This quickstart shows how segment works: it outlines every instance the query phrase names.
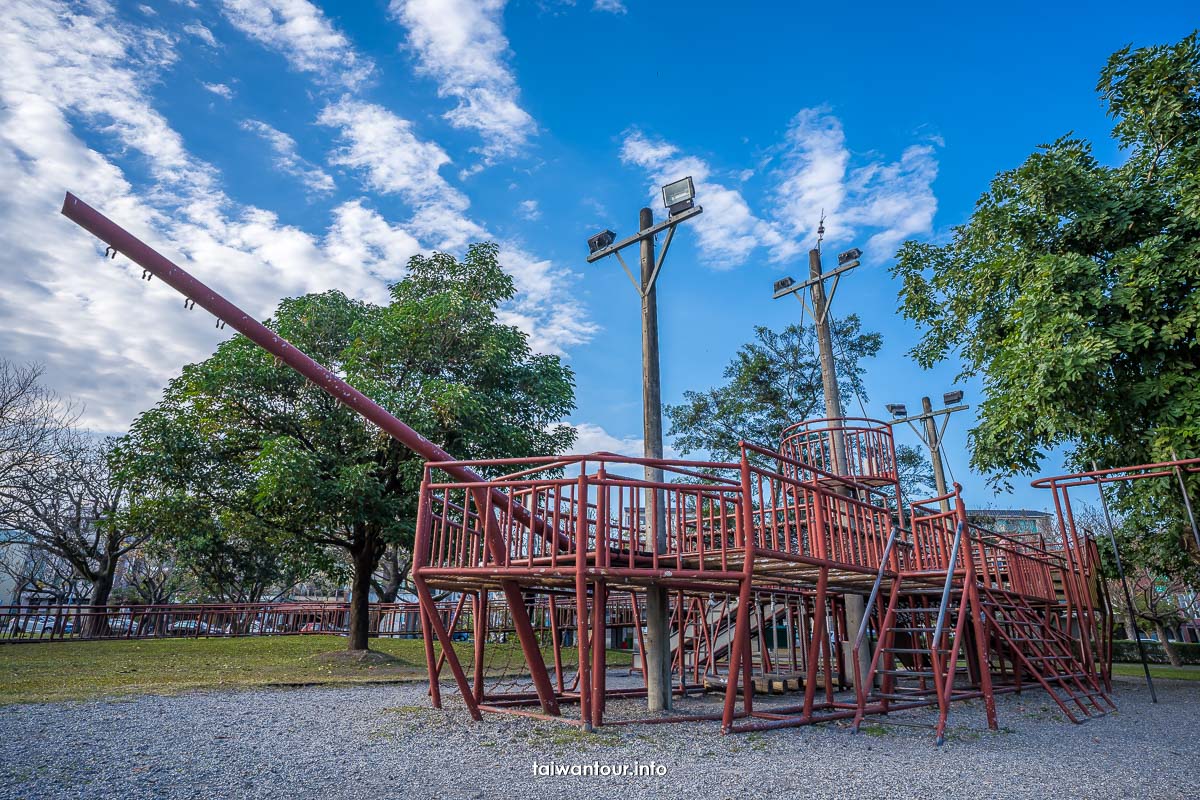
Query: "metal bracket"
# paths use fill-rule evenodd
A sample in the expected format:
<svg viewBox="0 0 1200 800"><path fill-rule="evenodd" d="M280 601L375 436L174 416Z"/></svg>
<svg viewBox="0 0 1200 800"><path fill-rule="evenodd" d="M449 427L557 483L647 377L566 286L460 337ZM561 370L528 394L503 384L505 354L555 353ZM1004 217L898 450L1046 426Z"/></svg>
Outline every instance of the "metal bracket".
<svg viewBox="0 0 1200 800"><path fill-rule="evenodd" d="M696 206L671 217L621 241L588 256L587 261L591 263L609 255L615 255L639 296L644 299L654 287L678 224L703 212L702 207ZM653 238L665 229L668 233L658 253L654 267L647 284L643 286L626 263L620 251L624 248L648 238Z"/></svg>
<svg viewBox="0 0 1200 800"><path fill-rule="evenodd" d="M661 268L670 245L678 222L668 228L666 237L660 250L653 270L647 285L643 289L642 293L643 297L653 289L658 275Z"/></svg>
<svg viewBox="0 0 1200 800"><path fill-rule="evenodd" d="M631 282L639 295L644 297L644 293L639 283L624 260L619 251L614 251L614 253Z"/></svg>
<svg viewBox="0 0 1200 800"><path fill-rule="evenodd" d="M648 237L652 237L660 232L701 214L703 210L703 206L695 206L670 217L623 240L588 255L586 259L587 263L592 263L642 240Z"/></svg>

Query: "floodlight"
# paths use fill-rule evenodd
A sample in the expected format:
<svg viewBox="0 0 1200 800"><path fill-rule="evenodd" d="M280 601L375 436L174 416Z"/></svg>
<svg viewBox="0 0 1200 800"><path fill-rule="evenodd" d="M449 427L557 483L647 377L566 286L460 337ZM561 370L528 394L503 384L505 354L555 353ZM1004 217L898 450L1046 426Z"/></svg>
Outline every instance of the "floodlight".
<svg viewBox="0 0 1200 800"><path fill-rule="evenodd" d="M780 293L794 285L795 281L792 277L788 276L774 282L773 287L773 291L776 296L780 295Z"/></svg>
<svg viewBox="0 0 1200 800"><path fill-rule="evenodd" d="M961 391L953 391L944 393L943 397L944 405L949 406L958 403L964 398L964 392L960 390Z"/></svg>
<svg viewBox="0 0 1200 800"><path fill-rule="evenodd" d="M837 259L839 266L843 266L849 262L859 258L862 254L862 251L858 248L852 248L852 249L839 253Z"/></svg>
<svg viewBox="0 0 1200 800"><path fill-rule="evenodd" d="M695 192L692 177L688 177L665 185L662 190L664 205L672 215L693 207L694 203Z"/></svg>
<svg viewBox="0 0 1200 800"><path fill-rule="evenodd" d="M595 253L611 245L615 240L615 233L607 229L588 239L589 253Z"/></svg>
<svg viewBox="0 0 1200 800"><path fill-rule="evenodd" d="M907 416L907 410L905 404L887 404L886 407L887 411L895 418L899 418Z"/></svg>

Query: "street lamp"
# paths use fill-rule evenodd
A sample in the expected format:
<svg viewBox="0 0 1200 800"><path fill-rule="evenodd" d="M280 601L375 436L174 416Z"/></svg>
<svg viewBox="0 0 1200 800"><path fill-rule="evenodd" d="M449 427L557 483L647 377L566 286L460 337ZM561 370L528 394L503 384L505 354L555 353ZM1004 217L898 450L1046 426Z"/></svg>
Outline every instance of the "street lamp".
<svg viewBox="0 0 1200 800"><path fill-rule="evenodd" d="M890 404L886 406L888 413L893 416L893 425L903 422L908 424L929 449L933 468L936 489L939 496L947 495L947 488L941 454L941 442L951 414L956 411L967 409L968 405L959 405L964 396L963 390L955 390L943 394L943 400L946 408L934 411L929 397L922 397L922 413L909 416L905 404ZM939 502L943 511L950 511L948 500L944 499ZM940 429L934 419L938 416L944 416ZM922 421L924 432L912 423Z"/></svg>
<svg viewBox="0 0 1200 800"><path fill-rule="evenodd" d="M615 240L615 232L606 229L588 239L589 253L595 253L611 245Z"/></svg>
<svg viewBox="0 0 1200 800"><path fill-rule="evenodd" d="M693 179L689 176L680 180L668 184L662 187L663 201L671 216L693 207L695 194Z"/></svg>
<svg viewBox="0 0 1200 800"><path fill-rule="evenodd" d="M638 233L618 242L613 231L605 230L589 239L587 262L593 263L612 254L616 257L642 301L642 329L644 456L652 462L663 459L662 408L660 380L656 280L678 224L702 213L703 208L694 204L695 193L692 178L688 177L662 186L663 201L669 213L667 220L655 224L651 208L640 209ZM652 585L646 589L647 628L645 637L647 702L651 711L670 710L672 702L670 624L670 606L665 587ZM647 522L653 525L653 546L659 554L667 552L666 508L665 495L661 488L647 492ZM640 248L640 280L635 278L620 251L635 244ZM644 476L649 484L661 485L664 481L663 468L647 463ZM655 256L655 236L665 230L666 235L659 253Z"/></svg>

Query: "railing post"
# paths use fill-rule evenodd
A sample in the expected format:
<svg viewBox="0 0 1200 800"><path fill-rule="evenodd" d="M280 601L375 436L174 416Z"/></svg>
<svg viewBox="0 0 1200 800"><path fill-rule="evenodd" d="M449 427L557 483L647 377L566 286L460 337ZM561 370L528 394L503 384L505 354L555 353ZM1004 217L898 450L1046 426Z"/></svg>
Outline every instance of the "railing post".
<svg viewBox="0 0 1200 800"><path fill-rule="evenodd" d="M739 522L744 530L741 538L744 543L743 575L739 585L737 614L733 641L729 645L730 658L722 720L722 733L730 733L733 723L737 690L743 658L749 668L749 613L755 551L754 519L751 489L751 473L744 441L741 445L740 475L741 481L742 509ZM745 710L748 714L753 694L753 681L749 680L745 689Z"/></svg>

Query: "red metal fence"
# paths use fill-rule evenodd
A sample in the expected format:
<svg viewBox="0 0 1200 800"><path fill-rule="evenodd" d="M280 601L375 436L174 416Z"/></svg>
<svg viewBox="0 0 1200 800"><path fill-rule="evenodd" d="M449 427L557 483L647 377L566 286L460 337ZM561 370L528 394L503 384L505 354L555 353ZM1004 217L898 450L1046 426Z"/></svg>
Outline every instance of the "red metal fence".
<svg viewBox="0 0 1200 800"><path fill-rule="evenodd" d="M218 637L319 634L344 634L348 631L350 610L348 603L311 603L166 604L97 607L81 605L0 606L0 644L57 641ZM370 634L383 637L416 638L422 636L420 608L418 603L379 603L370 605ZM470 611L459 604L442 602L437 607L444 623L459 635L471 630Z"/></svg>

